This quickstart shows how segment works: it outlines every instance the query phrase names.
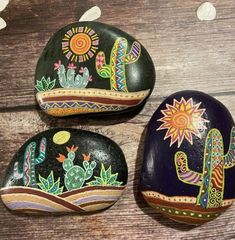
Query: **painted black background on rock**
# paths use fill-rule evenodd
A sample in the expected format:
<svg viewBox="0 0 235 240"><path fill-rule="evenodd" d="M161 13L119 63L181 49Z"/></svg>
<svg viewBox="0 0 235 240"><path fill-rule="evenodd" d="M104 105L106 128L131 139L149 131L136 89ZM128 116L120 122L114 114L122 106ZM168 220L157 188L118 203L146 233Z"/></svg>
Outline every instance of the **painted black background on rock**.
<svg viewBox="0 0 235 240"><path fill-rule="evenodd" d="M67 153L66 146L70 147L73 145L80 147L76 152L76 156L74 160L74 165L78 165L82 167L83 158L82 154L86 154L90 153L91 157L90 161L96 161L97 165L93 172L93 177L86 181L85 183L94 180L94 176L100 176L101 163L103 163L106 170L111 164L112 173L118 173L117 181L122 181L124 186L127 182L128 172L127 166L124 155L122 151L118 145L110 139L102 135L87 131L68 128L56 128L42 132L31 138L26 142L23 145L15 155L12 160L8 167L6 174L3 181L2 187L6 186L7 179L12 173L14 164L17 160L19 163L19 168L21 173L23 169L24 153L27 145L33 141L35 141L37 145L36 150L36 158L39 153L39 145L42 138L45 137L47 140L46 157L44 162L36 166L36 170L37 182L39 182L38 175L39 174L46 179L52 170L54 173L54 177L55 181L60 177L61 186L64 185L64 176L66 172L63 168L62 163L58 162L57 158L59 153L64 154L67 158ZM52 139L55 133L64 130L70 132L71 134L70 140L64 144L60 145L55 144ZM22 179L15 183L14 182L14 186L24 186ZM64 187L64 191L66 191L66 187Z"/></svg>
<svg viewBox="0 0 235 240"><path fill-rule="evenodd" d="M227 153L229 146L231 128L234 124L231 114L222 103L210 96L201 92L195 91L182 91L169 96L159 107L153 115L149 123L145 141L144 156L143 165L141 175L140 184L142 190L153 190L169 196L193 196L197 197L200 187L184 183L178 179L175 168L174 159L174 154L178 151L184 151L187 155L189 168L202 174L204 148L206 137L211 128L215 128L219 129L223 137L225 154ZM186 140L184 140L179 149L176 142L170 148L170 138L163 140L167 130L155 131L163 123L156 120L160 119L163 115L160 110L166 109L166 103L173 105L173 99L180 101L182 96L187 100L192 97L194 104L202 102L199 108L206 108L206 111L202 117L210 121L210 122L206 124L207 128L202 134L202 138L201 140L197 137L193 136L193 146ZM235 198L235 167L229 169L225 169L225 180L224 199Z"/></svg>
<svg viewBox="0 0 235 240"><path fill-rule="evenodd" d="M47 79L50 76L51 80L56 79L56 84L54 88L60 88L60 86L57 73L54 69L54 63L61 60L63 65L64 64L66 68L70 62L63 53L61 44L64 37L65 33L73 27L87 26L94 30L98 34L99 38L99 42L98 49L93 57L87 61L80 63L78 62L74 64L77 66L76 75L81 67L87 67L89 71L93 78L93 81L88 83L87 88L91 88L110 89L110 82L109 78L105 79L99 76L96 71L95 66L95 60L96 56L99 51L104 51L106 58L106 63L109 64L110 62L110 56L113 45L115 41L118 37L123 37L127 39L128 43L127 54L130 50L131 46L135 39L128 34L112 26L97 22L76 22L78 23L73 23L63 28L54 34L54 35L49 41L42 54L39 59L36 70L35 77L35 81L40 80L44 75ZM127 81L128 91L132 92L149 89L153 90L155 79L155 72L153 63L149 55L143 46L141 48L141 55L139 59L134 63L130 64L126 64L126 77Z"/></svg>

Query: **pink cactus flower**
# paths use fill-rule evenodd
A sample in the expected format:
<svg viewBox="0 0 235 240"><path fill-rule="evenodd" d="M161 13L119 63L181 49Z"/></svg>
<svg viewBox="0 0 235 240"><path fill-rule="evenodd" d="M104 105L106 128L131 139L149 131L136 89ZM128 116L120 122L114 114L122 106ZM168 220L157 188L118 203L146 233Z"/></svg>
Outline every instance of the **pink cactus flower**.
<svg viewBox="0 0 235 240"><path fill-rule="evenodd" d="M73 64L75 63L69 63L68 66L69 69L71 69L75 70L77 67Z"/></svg>
<svg viewBox="0 0 235 240"><path fill-rule="evenodd" d="M89 83L90 82L94 79L92 79L92 75L90 75L88 79Z"/></svg>
<svg viewBox="0 0 235 240"><path fill-rule="evenodd" d="M84 73L84 68L82 66L79 71L79 73Z"/></svg>
<svg viewBox="0 0 235 240"><path fill-rule="evenodd" d="M59 63L54 63L54 70L58 70L62 64L60 59L58 62Z"/></svg>

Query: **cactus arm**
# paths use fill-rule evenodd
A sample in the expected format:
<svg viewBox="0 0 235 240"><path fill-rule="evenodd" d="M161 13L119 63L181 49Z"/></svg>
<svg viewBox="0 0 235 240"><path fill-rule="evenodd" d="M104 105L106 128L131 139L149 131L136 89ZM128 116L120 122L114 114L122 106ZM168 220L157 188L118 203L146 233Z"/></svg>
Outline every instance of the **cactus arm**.
<svg viewBox="0 0 235 240"><path fill-rule="evenodd" d="M130 52L125 56L125 60L126 64L131 64L137 61L139 58L141 54L141 47L140 43L139 43L136 41L132 44Z"/></svg>
<svg viewBox="0 0 235 240"><path fill-rule="evenodd" d="M85 88L87 86L89 77L89 71L85 66L84 71L82 76L78 74L77 75L75 79L74 87L79 88Z"/></svg>
<svg viewBox="0 0 235 240"><path fill-rule="evenodd" d="M42 163L45 159L46 145L46 138L42 138L41 142L40 143L39 155L36 159L35 157L35 165Z"/></svg>
<svg viewBox="0 0 235 240"><path fill-rule="evenodd" d="M73 166L73 161L72 161L68 159L66 159L63 163L63 168L65 171L69 171Z"/></svg>
<svg viewBox="0 0 235 240"><path fill-rule="evenodd" d="M14 163L13 171L12 176L11 174L7 180L5 185L7 186L11 186L14 185L15 181L19 180L19 179L23 178L23 173L20 173L19 168L19 163L18 161Z"/></svg>
<svg viewBox="0 0 235 240"><path fill-rule="evenodd" d="M219 130L214 128L210 130L206 138L205 146L204 150L203 169L203 182L198 195L197 200L197 204L205 208L212 208L221 207L223 199L224 183L224 164L223 153L224 155L223 139L221 134Z"/></svg>
<svg viewBox="0 0 235 240"><path fill-rule="evenodd" d="M23 181L25 186L37 188L36 175L35 170L35 166L40 163L42 163L45 159L46 143L46 139L44 138L43 137L40 143L39 156L36 158L35 158L36 142L31 142L26 148L24 156L23 173Z"/></svg>
<svg viewBox="0 0 235 240"><path fill-rule="evenodd" d="M235 166L235 127L233 126L231 130L230 139L230 143L229 148L227 153L224 157L224 168L227 169L232 167Z"/></svg>
<svg viewBox="0 0 235 240"><path fill-rule="evenodd" d="M67 81L66 74L64 73L66 73L64 65L62 65L58 68L57 72L59 79L59 80L61 87L66 88L70 87L69 86L68 82Z"/></svg>
<svg viewBox="0 0 235 240"><path fill-rule="evenodd" d="M68 87L73 87L74 85L75 71L74 69L68 69L67 72L67 81Z"/></svg>
<svg viewBox="0 0 235 240"><path fill-rule="evenodd" d="M125 64L126 66L125 60L127 48L127 40L124 38L118 38L115 42L111 52L110 59L110 65L111 71L110 82L111 90L126 92L128 92L126 80L126 75Z"/></svg>
<svg viewBox="0 0 235 240"><path fill-rule="evenodd" d="M84 179L87 180L91 178L93 174L93 171L96 166L96 162L94 161L93 160L90 164L86 161L83 161L83 166L85 170L85 172Z"/></svg>
<svg viewBox="0 0 235 240"><path fill-rule="evenodd" d="M89 71L87 67L85 67L84 70L82 78L83 78L83 87L85 88L87 86L89 78L90 74L89 76Z"/></svg>
<svg viewBox="0 0 235 240"><path fill-rule="evenodd" d="M35 154L36 144L35 142L31 142L26 148L24 156L24 161L23 170L24 174L23 179L25 187L26 186L31 186L32 181L31 177L32 169L34 169L35 166L34 165Z"/></svg>
<svg viewBox="0 0 235 240"><path fill-rule="evenodd" d="M179 151L175 153L174 161L175 159L176 172L178 177L182 182L193 185L200 186L201 186L202 182L202 174L196 172L189 169L188 166L188 162L187 155L183 152Z"/></svg>
<svg viewBox="0 0 235 240"><path fill-rule="evenodd" d="M23 178L23 173L20 173L19 168L19 162L15 162L13 170L13 177L15 180L19 180L19 179Z"/></svg>
<svg viewBox="0 0 235 240"><path fill-rule="evenodd" d="M109 65L106 64L105 52L101 51L97 54L96 59L96 70L99 76L103 78L110 78L111 74L111 70Z"/></svg>
<svg viewBox="0 0 235 240"><path fill-rule="evenodd" d="M83 80L82 76L78 74L75 78L75 87L77 88L81 88L83 84Z"/></svg>

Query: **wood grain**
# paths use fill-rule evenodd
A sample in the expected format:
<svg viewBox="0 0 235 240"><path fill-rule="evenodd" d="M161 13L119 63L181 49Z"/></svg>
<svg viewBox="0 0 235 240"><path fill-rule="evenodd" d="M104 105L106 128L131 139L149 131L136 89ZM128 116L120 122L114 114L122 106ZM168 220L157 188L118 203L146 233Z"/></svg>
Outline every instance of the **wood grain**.
<svg viewBox="0 0 235 240"><path fill-rule="evenodd" d="M95 214L84 216L71 215L65 216L39 216L15 215L6 210L1 202L0 207L0 239L130 239L235 239L235 205L216 220L199 227L191 227L173 222L157 213L146 204L140 194L138 188L139 174L142 161L144 139L146 125L153 113L164 98L174 92L186 89L195 89L209 93L224 103L235 117L235 85L234 81L235 71L235 2L231 0L213 0L217 10L217 19L211 22L199 22L196 17L196 10L202 1L196 0L164 0L108 1L50 0L46 1L40 0L12 0L5 11L0 14L8 23L8 27L0 32L0 119L1 123L0 132L1 145L0 172L1 180L7 166L17 149L29 138L39 132L50 128L67 126L89 130L103 134L111 138L119 144L125 153L129 169L129 176L128 185L121 200L108 210ZM103 118L93 117L75 117L63 119L50 117L41 112L36 105L34 98L34 72L37 60L46 43L54 32L65 25L77 20L83 12L94 5L100 6L103 13L100 21L116 26L136 37L147 49L152 57L156 67L157 79L155 88L145 107L136 115Z"/></svg>

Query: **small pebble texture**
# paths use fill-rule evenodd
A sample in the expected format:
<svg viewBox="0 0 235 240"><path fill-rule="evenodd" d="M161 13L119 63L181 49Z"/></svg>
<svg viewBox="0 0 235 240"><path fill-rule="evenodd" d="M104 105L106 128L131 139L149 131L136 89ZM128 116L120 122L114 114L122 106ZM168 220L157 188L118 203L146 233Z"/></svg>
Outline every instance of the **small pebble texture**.
<svg viewBox="0 0 235 240"><path fill-rule="evenodd" d="M161 102L169 95L177 91L188 89L200 90L210 94L224 103L235 118L235 70L234 66L235 58L235 0L212 0L217 12L217 18L213 21L200 21L197 17L196 12L202 1L194 0L143 0L129 1L121 0L117 1L93 0L52 0L48 1L40 0L13 0L0 15L7 23L7 27L0 31L0 123L1 154L0 163L0 182L9 163L17 150L27 139L44 130L55 127L75 127L100 133L114 140L123 150L126 158L129 171L128 184L121 199L108 210L91 215L81 216L77 215L59 216L33 216L12 214L0 203L0 240L23 239L84 239L88 240L107 239L117 240L136 239L148 240L187 239L235 239L235 205L214 221L198 227L194 227L176 223L155 212L143 199L139 190L139 184L140 170L143 158L143 149L147 123ZM34 75L37 61L42 50L53 33L62 27L79 19L83 13L94 5L98 5L102 10L102 16L99 21L113 25L125 31L140 41L148 51L152 58L156 67L157 80L153 92L144 108L136 115L88 118L84 117L56 118L48 116L41 111L37 105L34 96Z"/></svg>

